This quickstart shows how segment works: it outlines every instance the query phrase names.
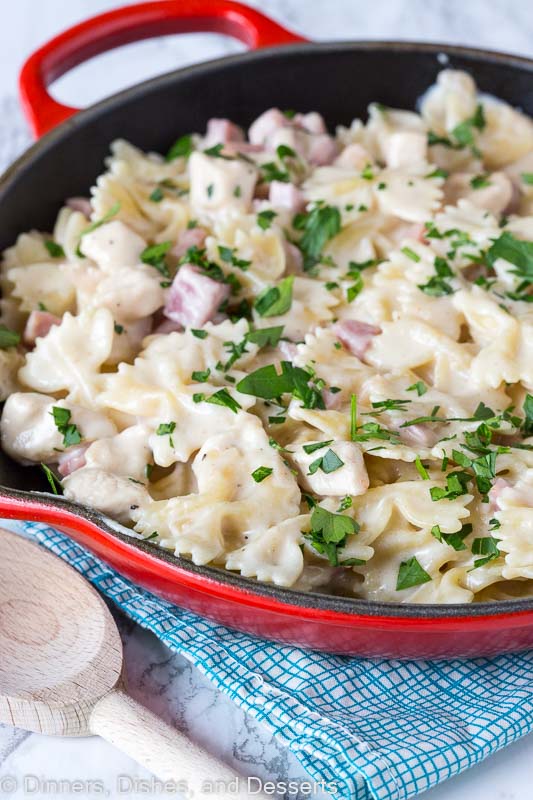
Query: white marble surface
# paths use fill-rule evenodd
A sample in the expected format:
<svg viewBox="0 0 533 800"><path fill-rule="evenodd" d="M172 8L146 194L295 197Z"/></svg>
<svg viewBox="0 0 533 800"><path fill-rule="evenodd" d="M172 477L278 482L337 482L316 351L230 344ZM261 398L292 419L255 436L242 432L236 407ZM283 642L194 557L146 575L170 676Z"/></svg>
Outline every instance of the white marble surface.
<svg viewBox="0 0 533 800"><path fill-rule="evenodd" d="M306 36L317 39L394 38L430 40L483 46L528 55L533 55L533 17L531 0L371 0L254 0L253 4ZM295 759L271 738L263 726L246 717L181 658L172 655L159 642L124 619L118 618L124 638L131 693L240 770L271 779L277 776L305 777ZM104 793L109 797L155 798L161 796L147 772L98 739L49 739L0 726L0 798L90 797ZM20 0L2 3L2 24L0 28L0 167L15 156L29 139L16 102L16 82L19 66L32 49L63 28L90 15L122 5L115 0ZM53 89L59 100L83 106L127 85L180 65L239 50L241 45L218 35L194 34L139 43L98 58L61 79ZM530 735L476 767L423 795L429 800L531 800L533 777L533 739ZM121 776L146 780L131 791L131 781ZM75 779L86 782L76 788ZM50 781L66 782L56 787Z"/></svg>

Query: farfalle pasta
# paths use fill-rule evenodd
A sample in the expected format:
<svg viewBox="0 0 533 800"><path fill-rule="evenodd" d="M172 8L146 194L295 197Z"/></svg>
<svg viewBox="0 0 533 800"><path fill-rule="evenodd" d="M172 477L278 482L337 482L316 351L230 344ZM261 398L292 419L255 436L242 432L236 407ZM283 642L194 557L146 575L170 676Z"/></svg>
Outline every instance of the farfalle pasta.
<svg viewBox="0 0 533 800"><path fill-rule="evenodd" d="M245 132L227 119L210 119L206 131L182 135L165 155L145 153L123 140L113 142L106 168L87 197L67 198L52 231L24 232L3 255L1 267L0 390L4 405L0 427L4 451L23 464L42 464L55 490L118 521L132 534L186 558L287 587L397 603L465 603L521 597L533 593L533 122L497 98L481 95L469 74L445 69L420 101L419 113L371 104L368 119L329 134L320 114L268 109Z"/></svg>

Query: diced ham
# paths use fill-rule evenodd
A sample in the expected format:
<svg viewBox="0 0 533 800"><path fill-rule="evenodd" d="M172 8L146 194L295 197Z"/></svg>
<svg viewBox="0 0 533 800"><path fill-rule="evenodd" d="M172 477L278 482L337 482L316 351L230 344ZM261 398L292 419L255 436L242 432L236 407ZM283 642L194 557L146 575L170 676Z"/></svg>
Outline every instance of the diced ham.
<svg viewBox="0 0 533 800"><path fill-rule="evenodd" d="M269 191L269 200L272 205L276 207L288 208L292 213L296 213L302 210L305 205L305 199L303 193L292 183L277 181L271 181Z"/></svg>
<svg viewBox="0 0 533 800"><path fill-rule="evenodd" d="M290 361L292 362L296 356L298 351L297 345L289 341L283 339L278 342L278 348L284 360Z"/></svg>
<svg viewBox="0 0 533 800"><path fill-rule="evenodd" d="M24 329L23 336L23 343L30 347L34 346L37 338L41 338L46 336L52 327L61 323L60 318L46 311L32 311L29 316Z"/></svg>
<svg viewBox="0 0 533 800"><path fill-rule="evenodd" d="M508 488L511 485L508 481L502 478L497 478L493 484L488 494L489 502L489 511L494 512L500 510L500 507L498 501L499 497L504 489Z"/></svg>
<svg viewBox="0 0 533 800"><path fill-rule="evenodd" d="M358 320L345 320L336 323L332 326L332 330L344 346L355 356L362 360L374 336L378 335L382 332L381 328Z"/></svg>
<svg viewBox="0 0 533 800"><path fill-rule="evenodd" d="M171 250L171 254L178 258L182 258L191 247L196 247L201 248L205 241L208 232L203 228L197 226L193 228L187 229L180 235L177 242Z"/></svg>
<svg viewBox="0 0 533 800"><path fill-rule="evenodd" d="M412 446L433 447L440 435L435 429L435 427L431 428L425 424L421 423L409 426L405 428L398 428L398 432L403 442L408 445Z"/></svg>
<svg viewBox="0 0 533 800"><path fill-rule="evenodd" d="M229 286L214 280L202 274L197 268L190 264L184 264L179 270L172 283L164 309L164 316L184 326L191 326L200 327L214 317L220 305L229 295Z"/></svg>
<svg viewBox="0 0 533 800"><path fill-rule="evenodd" d="M335 410L339 409L342 404L342 392L333 392L327 388L323 390L322 394L326 409L331 410Z"/></svg>
<svg viewBox="0 0 533 800"><path fill-rule="evenodd" d="M335 139L328 134L322 134L308 137L307 160L311 163L318 166L325 166L331 164L337 156L338 151L338 147Z"/></svg>
<svg viewBox="0 0 533 800"><path fill-rule="evenodd" d="M317 112L309 112L305 114L298 113L293 117L292 122L297 126L301 127L309 133L318 135L327 133L327 129L322 115Z"/></svg>
<svg viewBox="0 0 533 800"><path fill-rule="evenodd" d="M240 153L247 154L259 153L263 151L263 147L261 145L257 145L247 142L229 142L224 147L222 153L228 156L236 156Z"/></svg>
<svg viewBox="0 0 533 800"><path fill-rule="evenodd" d="M283 244L286 257L286 268L285 272L288 274L303 274L303 256L301 250L295 245L284 239Z"/></svg>
<svg viewBox="0 0 533 800"><path fill-rule="evenodd" d="M203 144L207 148L220 144L225 144L233 142L244 142L244 134L241 128L236 125L228 119L222 118L212 118L208 120L206 135Z"/></svg>
<svg viewBox="0 0 533 800"><path fill-rule="evenodd" d="M72 197L67 199L66 203L67 207L68 207L74 211L77 211L85 215L89 220L91 216L92 210L90 199L85 197L78 196L76 197Z"/></svg>
<svg viewBox="0 0 533 800"><path fill-rule="evenodd" d="M183 330L183 325L170 319L163 319L160 323L156 325L152 332L153 335L168 334L174 332L179 332Z"/></svg>
<svg viewBox="0 0 533 800"><path fill-rule="evenodd" d="M59 457L58 464L58 471L61 476L64 477L85 466L86 462L85 453L91 443L82 444L70 447Z"/></svg>
<svg viewBox="0 0 533 800"><path fill-rule="evenodd" d="M353 143L344 148L344 149L335 160L335 165L346 169L353 169L359 171L363 170L367 164L372 162L372 158L366 149L361 145L357 143Z"/></svg>
<svg viewBox="0 0 533 800"><path fill-rule="evenodd" d="M251 125L248 132L248 137L251 144L258 145L264 145L266 141L271 135L275 131L280 128L289 126L289 121L285 115L277 108L271 108L261 114Z"/></svg>

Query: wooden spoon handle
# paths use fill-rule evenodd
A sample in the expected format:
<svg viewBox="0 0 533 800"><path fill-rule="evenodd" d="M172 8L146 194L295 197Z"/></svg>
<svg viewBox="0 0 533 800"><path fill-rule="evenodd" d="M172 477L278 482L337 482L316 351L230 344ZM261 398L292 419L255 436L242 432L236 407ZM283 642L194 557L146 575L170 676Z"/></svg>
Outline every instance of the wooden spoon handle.
<svg viewBox="0 0 533 800"><path fill-rule="evenodd" d="M213 800L214 796L221 800L248 800L252 797L261 799L267 797L259 789L256 779L251 793L246 779L233 773L230 768L202 749L130 697L120 689L116 689L97 702L92 711L89 721L89 728L92 733L100 736L141 764L164 781L175 781L186 796L193 796L195 800Z"/></svg>

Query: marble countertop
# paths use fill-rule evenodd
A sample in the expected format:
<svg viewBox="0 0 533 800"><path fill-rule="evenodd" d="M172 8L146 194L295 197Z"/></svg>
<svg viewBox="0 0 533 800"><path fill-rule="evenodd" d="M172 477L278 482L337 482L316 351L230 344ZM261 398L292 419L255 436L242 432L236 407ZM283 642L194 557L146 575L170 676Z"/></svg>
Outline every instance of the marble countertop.
<svg viewBox="0 0 533 800"><path fill-rule="evenodd" d="M519 0L387 0L373 0L371 5L363 0L293 0L255 0L249 3L313 39L398 38L459 43L533 55L533 17L530 3ZM305 777L296 759L270 736L261 724L245 716L180 656L175 656L151 636L117 614L124 641L129 684L133 695L239 770L268 779ZM89 797L104 792L109 797L155 798L161 796L148 773L100 739L51 739L0 726L0 798ZM91 15L122 5L116 0L19 0L5 5L0 33L0 170L24 148L30 138L16 100L16 79L21 62L35 47L60 30ZM178 66L241 50L241 44L214 34L192 34L142 42L99 57L59 80L54 88L55 97L72 105L86 105L123 87ZM423 795L429 800L530 800L533 777L533 739L530 735L478 766Z"/></svg>

